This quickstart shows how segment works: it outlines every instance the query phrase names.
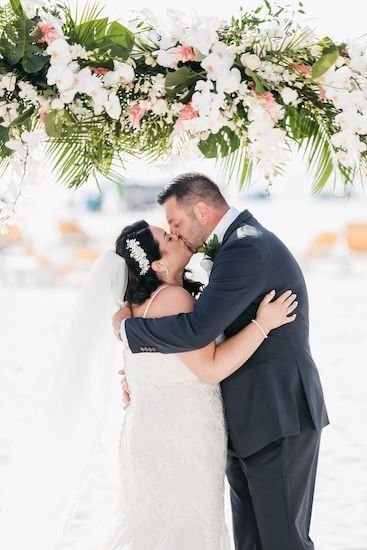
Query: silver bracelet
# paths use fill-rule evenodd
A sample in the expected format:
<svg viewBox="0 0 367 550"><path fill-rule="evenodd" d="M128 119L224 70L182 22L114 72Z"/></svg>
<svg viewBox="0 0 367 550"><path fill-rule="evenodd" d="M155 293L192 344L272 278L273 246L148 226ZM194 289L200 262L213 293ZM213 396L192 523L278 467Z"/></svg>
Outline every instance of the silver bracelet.
<svg viewBox="0 0 367 550"><path fill-rule="evenodd" d="M255 319L252 319L251 322L252 322L257 325L257 326L260 330L266 339L267 337L268 339L268 336L263 329Z"/></svg>

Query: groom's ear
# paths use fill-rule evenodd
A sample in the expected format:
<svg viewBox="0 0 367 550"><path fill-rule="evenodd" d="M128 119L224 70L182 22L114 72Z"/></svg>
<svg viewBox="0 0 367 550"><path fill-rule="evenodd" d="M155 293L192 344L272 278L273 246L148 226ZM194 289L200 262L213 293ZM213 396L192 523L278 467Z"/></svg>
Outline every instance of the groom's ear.
<svg viewBox="0 0 367 550"><path fill-rule="evenodd" d="M198 201L194 206L194 211L196 218L202 221L206 220L208 216L208 205L203 201Z"/></svg>

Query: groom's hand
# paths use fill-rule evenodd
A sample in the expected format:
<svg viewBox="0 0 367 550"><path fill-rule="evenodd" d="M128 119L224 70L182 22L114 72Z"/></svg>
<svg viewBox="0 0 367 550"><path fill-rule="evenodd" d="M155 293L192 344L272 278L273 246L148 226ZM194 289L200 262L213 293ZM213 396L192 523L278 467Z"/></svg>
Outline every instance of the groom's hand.
<svg viewBox="0 0 367 550"><path fill-rule="evenodd" d="M115 335L119 340L120 338L119 334L120 334L121 323L124 319L131 318L132 316L132 312L130 307L128 303L126 301L125 304L113 315L112 320L113 330Z"/></svg>

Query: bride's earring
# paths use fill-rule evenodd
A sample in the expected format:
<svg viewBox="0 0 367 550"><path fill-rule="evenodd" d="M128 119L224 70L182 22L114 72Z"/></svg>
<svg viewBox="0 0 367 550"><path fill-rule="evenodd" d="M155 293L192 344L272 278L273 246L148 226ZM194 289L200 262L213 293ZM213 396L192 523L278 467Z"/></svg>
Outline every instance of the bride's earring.
<svg viewBox="0 0 367 550"><path fill-rule="evenodd" d="M168 277L169 274L169 271L167 267L165 269L165 273Z"/></svg>

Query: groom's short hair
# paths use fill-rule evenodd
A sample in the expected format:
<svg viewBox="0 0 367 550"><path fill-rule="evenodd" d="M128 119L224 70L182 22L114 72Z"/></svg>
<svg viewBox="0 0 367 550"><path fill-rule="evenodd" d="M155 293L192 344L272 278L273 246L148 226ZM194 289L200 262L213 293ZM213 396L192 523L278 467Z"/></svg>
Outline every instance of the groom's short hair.
<svg viewBox="0 0 367 550"><path fill-rule="evenodd" d="M174 196L178 202L184 203L190 205L201 200L214 207L221 207L226 205L226 201L219 188L208 176L198 172L187 172L174 177L171 181L159 194L157 198L158 204L163 205L169 198Z"/></svg>

